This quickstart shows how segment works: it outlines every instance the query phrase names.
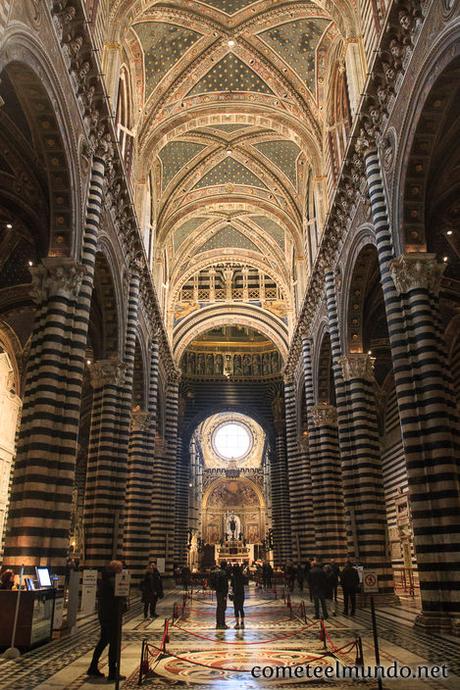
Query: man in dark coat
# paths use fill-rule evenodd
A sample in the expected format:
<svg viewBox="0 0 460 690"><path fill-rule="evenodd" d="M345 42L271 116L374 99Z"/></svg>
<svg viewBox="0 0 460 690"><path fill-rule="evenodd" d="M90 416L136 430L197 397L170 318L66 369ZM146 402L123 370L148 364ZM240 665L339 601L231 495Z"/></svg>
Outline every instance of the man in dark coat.
<svg viewBox="0 0 460 690"><path fill-rule="evenodd" d="M223 560L220 567L212 576L212 586L216 593L216 599L217 603L216 610L216 629L228 629L225 620L225 613L227 605L228 585L227 563Z"/></svg>
<svg viewBox="0 0 460 690"><path fill-rule="evenodd" d="M147 568L144 578L141 584L142 596L142 601L144 604L144 619L147 619L150 610L150 618L157 618L156 609L157 601L163 597L163 587L160 573L159 573L156 562L152 561Z"/></svg>
<svg viewBox="0 0 460 690"><path fill-rule="evenodd" d="M93 656L87 674L92 677L102 678L105 675L98 670L98 663L103 651L108 644L109 646L109 672L108 681L115 681L117 671L116 667L117 661L118 631L118 617L117 619L118 607L123 604L115 599L115 575L122 572L123 566L121 561L111 561L103 572L98 591L98 613L100 624L100 638L94 650ZM119 674L119 678L121 681L124 677Z"/></svg>
<svg viewBox="0 0 460 690"><path fill-rule="evenodd" d="M349 559L343 569L340 576L340 581L342 586L344 598L344 615L348 615L349 611L349 604L351 604L351 609L350 614L355 616L356 602L356 594L359 590L360 583L358 572Z"/></svg>
<svg viewBox="0 0 460 690"><path fill-rule="evenodd" d="M326 603L326 597L328 586L326 574L318 562L314 559L309 574L309 585L311 594L313 598L315 609L315 618L320 619L320 603L322 610L322 618L327 619L328 615Z"/></svg>

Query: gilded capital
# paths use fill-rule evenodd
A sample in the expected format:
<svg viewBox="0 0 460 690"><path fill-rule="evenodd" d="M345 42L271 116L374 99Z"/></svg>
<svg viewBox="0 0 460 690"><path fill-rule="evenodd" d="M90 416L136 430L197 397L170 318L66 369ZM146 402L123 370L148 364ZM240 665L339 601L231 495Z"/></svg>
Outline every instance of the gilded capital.
<svg viewBox="0 0 460 690"><path fill-rule="evenodd" d="M363 379L367 381L374 381L374 368L375 358L365 353L351 353L340 358L338 363L341 365L343 378L347 381L354 379Z"/></svg>
<svg viewBox="0 0 460 690"><path fill-rule="evenodd" d="M152 416L150 413L140 410L132 410L131 415L131 432L148 431Z"/></svg>
<svg viewBox="0 0 460 690"><path fill-rule="evenodd" d="M335 406L331 405L328 403L323 402L316 405L312 407L310 413L313 424L315 427L328 425L329 426L335 426L337 423L337 412Z"/></svg>
<svg viewBox="0 0 460 690"><path fill-rule="evenodd" d="M438 262L435 254L422 252L418 253L406 253L393 260L390 265L390 272L397 291L398 295L405 294L413 290L420 289L424 289L436 295L440 294L439 293L442 275L445 269L445 264Z"/></svg>
<svg viewBox="0 0 460 690"><path fill-rule="evenodd" d="M107 385L111 384L116 386L120 386L124 383L126 364L117 360L109 359L104 360L99 360L93 363L90 370L91 384L94 389L101 388Z"/></svg>
<svg viewBox="0 0 460 690"><path fill-rule="evenodd" d="M31 268L32 280L32 287L31 294L35 301L39 303L54 295L60 295L70 299L76 299L80 291L82 282L88 270L82 264L75 262L71 257L45 257L38 266Z"/></svg>

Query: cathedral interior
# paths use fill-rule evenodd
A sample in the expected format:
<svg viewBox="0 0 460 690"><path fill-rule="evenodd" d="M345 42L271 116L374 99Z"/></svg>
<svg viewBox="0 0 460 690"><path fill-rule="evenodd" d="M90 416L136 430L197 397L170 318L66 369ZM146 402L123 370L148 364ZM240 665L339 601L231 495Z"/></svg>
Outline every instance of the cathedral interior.
<svg viewBox="0 0 460 690"><path fill-rule="evenodd" d="M122 560L130 575L132 603L125 617L122 650L126 689L138 685L141 640L158 645L168 613L179 600L183 611L169 641L175 653L165 654L141 683L152 689L187 681L199 688L267 687L268 680L248 679L248 665L301 664L325 648L332 660L350 639L362 639L365 658L374 659L370 597L376 608L384 662L449 664L449 679L395 681L394 688L460 688L460 0L0 0L0 571L12 569L17 583L32 582L37 568L45 568L64 591L60 623L52 622L47 645L37 647L47 621L36 623L18 661L0 658L0 688L90 688L84 671L98 632L97 615L84 607L85 572L101 571L110 560ZM269 595L250 582L246 631L215 637L208 593L187 602L173 576L186 566L195 576L227 561L248 566L269 562L279 583ZM319 643L309 598L296 588L289 599L281 572L309 561L357 565L361 580L356 619L337 615ZM156 561L166 588L159 619L144 623L139 602L139 584L149 562ZM11 633L14 610L0 592L0 626ZM69 584L69 560L79 572L75 598ZM37 592L27 591L34 608L40 600Z"/></svg>

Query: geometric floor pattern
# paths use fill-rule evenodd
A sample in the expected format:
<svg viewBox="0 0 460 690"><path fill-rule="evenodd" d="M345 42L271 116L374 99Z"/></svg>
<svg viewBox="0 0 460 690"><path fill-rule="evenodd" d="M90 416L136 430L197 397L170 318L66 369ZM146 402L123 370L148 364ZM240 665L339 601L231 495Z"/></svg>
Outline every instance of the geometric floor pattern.
<svg viewBox="0 0 460 690"><path fill-rule="evenodd" d="M122 649L122 672L128 678L120 684L124 690L138 688L141 645L144 639L150 647L150 664L141 686L147 690L163 690L169 687L188 687L194 690L261 690L265 688L327 688L331 690L349 690L353 685L374 690L377 681L318 680L302 678L255 679L250 672L254 666L281 667L335 665L336 659L344 664L354 664L356 653L354 641L361 637L365 664L374 664L373 642L370 615L367 610L358 611L354 618L344 617L340 612L326 621L326 645L320 637L320 621L314 620L311 603L307 600L301 608L302 594L292 596L292 615L283 599L257 590L251 585L245 602L246 620L245 630L235 630L230 601L227 611L228 631L215 631L215 606L210 593L195 593L182 609L183 597L179 590L171 590L158 606L159 618L153 621L143 621L140 604L134 604L125 616ZM94 619L81 626L74 635L41 647L13 661L0 659L0 690L90 690L107 682L88 679L85 672L98 636L98 623ZM383 610L377 610L381 663L386 666L395 661L408 666L442 664L449 665L449 678L440 680L412 680L384 681L384 690L460 690L460 639L414 630L412 613L403 607L387 607ZM165 618L171 617L174 602L181 617L169 629L169 640L164 654L159 654ZM107 673L107 657L103 656L100 669Z"/></svg>

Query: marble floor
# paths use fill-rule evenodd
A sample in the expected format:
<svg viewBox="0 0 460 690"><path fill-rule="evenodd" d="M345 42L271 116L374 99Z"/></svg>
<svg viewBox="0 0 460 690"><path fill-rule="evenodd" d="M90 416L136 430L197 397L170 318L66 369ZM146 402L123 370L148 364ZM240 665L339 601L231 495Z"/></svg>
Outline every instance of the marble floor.
<svg viewBox="0 0 460 690"><path fill-rule="evenodd" d="M365 666L374 665L373 641L369 610L360 610L354 618L344 617L340 611L325 622L326 641L320 639L321 623L316 620L308 597L303 608L301 594L292 596L292 613L281 596L262 592L251 585L246 602L246 625L244 630L235 630L230 605L227 610L228 631L215 630L215 606L210 593L196 592L183 609L183 596L180 590L171 590L158 605L158 619L144 621L139 603L134 603L125 616L122 647L122 672L127 678L119 686L125 690L138 687L141 649L143 639L148 643L148 664L144 660L142 687L152 690L174 686L216 690L244 690L285 687L325 687L335 690L351 687L352 681L290 677L285 668L309 665L311 674L316 666L354 665L356 658L356 638L361 637ZM384 680L382 687L397 690L460 689L460 639L413 630L412 624L417 611L404 603L401 607L386 607L377 611L382 666L388 666L394 662L414 668L419 665L429 666L447 664L450 670L447 678L424 680ZM82 624L74 635L58 640L22 656L16 661L0 659L0 689L17 690L90 690L108 682L87 678L86 671L93 648L98 638L98 624L94 619ZM170 627L166 653L159 655L165 619L171 616L176 602L179 619ZM270 676L274 667L284 668L276 678L254 678L250 669L266 666L265 674ZM377 688L377 680L353 681L366 688ZM107 657L103 656L100 669L107 674Z"/></svg>

